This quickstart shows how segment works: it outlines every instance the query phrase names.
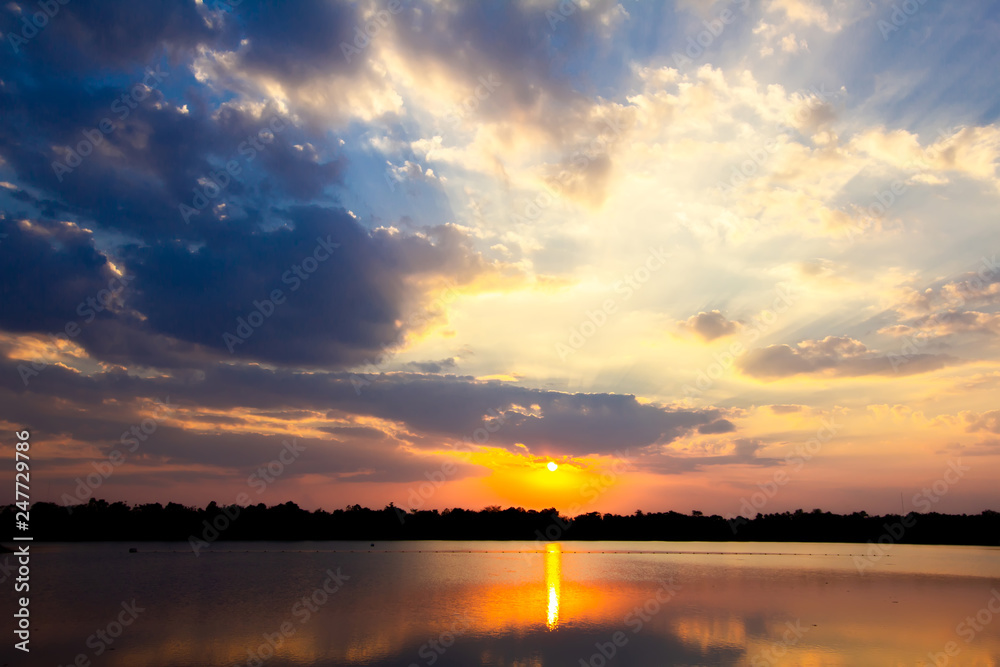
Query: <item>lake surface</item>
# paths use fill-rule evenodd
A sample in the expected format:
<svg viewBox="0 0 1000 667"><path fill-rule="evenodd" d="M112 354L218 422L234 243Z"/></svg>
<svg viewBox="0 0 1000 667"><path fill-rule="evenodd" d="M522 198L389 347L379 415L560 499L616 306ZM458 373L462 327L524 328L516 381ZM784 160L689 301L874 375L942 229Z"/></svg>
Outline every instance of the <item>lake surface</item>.
<svg viewBox="0 0 1000 667"><path fill-rule="evenodd" d="M71 665L81 654L94 666L346 665L546 667L688 665L931 665L936 664L1000 666L1000 548L894 545L881 558L858 561L869 545L768 543L562 542L433 542L370 542L218 543L196 557L183 543L33 544L31 566L32 651L27 661L7 637L0 649L0 664ZM9 578L6 609L14 609Z"/></svg>

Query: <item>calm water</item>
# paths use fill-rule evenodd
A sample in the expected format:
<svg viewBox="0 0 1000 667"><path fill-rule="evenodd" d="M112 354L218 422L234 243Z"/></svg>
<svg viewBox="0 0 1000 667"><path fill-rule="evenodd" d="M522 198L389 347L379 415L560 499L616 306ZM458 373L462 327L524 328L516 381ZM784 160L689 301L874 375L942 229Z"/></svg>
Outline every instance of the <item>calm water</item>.
<svg viewBox="0 0 1000 667"><path fill-rule="evenodd" d="M319 543L223 543L196 558L182 543L139 544L139 554L128 554L128 544L35 544L32 562L32 650L29 662L5 639L0 651L0 664L69 665L82 653L94 666L205 665L269 665L533 666L630 665L934 665L928 654L940 654L939 665L1000 665L1000 615L988 609L1000 610L1000 548L895 546L860 573L852 554L862 554L866 545L601 542L524 543L492 542ZM278 646L272 657L265 636Z"/></svg>

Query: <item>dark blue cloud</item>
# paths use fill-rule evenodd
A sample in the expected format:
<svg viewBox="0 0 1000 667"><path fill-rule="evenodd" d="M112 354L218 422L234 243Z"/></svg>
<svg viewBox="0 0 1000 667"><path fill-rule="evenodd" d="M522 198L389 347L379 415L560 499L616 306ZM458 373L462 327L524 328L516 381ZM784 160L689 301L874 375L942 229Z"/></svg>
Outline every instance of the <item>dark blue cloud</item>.
<svg viewBox="0 0 1000 667"><path fill-rule="evenodd" d="M444 227L420 237L366 231L343 210L308 207L291 209L278 214L288 224L269 232L232 230L195 249L178 242L128 249L126 263L136 275L128 304L146 315L148 326L154 331L212 349L227 357L307 366L342 367L358 364L381 355L384 347L396 344L404 330L395 323L408 320L412 310L419 309L422 296L412 285L411 278L444 273L466 281L486 267L457 231ZM223 335L227 333L243 339L242 343ZM281 290L275 303L271 301L274 291Z"/></svg>
<svg viewBox="0 0 1000 667"><path fill-rule="evenodd" d="M416 236L365 230L343 209L302 207L279 212L282 225L272 230L227 230L198 245L177 241L122 246L115 262L125 273L124 281L116 277L106 256L96 249L92 233L69 224L34 221L21 226L5 218L0 225L8 235L1 250L12 255L0 268L0 279L5 299L0 325L10 331L41 334L58 333L71 323L78 327L72 337L95 358L124 365L198 368L214 359L247 360L309 367L344 368L373 361L398 343L409 328L423 326L426 297L416 284L443 274L462 284L489 268L462 233L445 225Z"/></svg>
<svg viewBox="0 0 1000 667"><path fill-rule="evenodd" d="M0 290L3 306L0 310L0 327L11 332L57 333L63 331L67 323L83 321L77 310L82 306L87 309L86 299L96 297L103 290L120 288L106 257L95 248L91 234L74 225L48 221L29 221L21 224L5 217L0 220L0 232L6 235L0 245Z"/></svg>
<svg viewBox="0 0 1000 667"><path fill-rule="evenodd" d="M330 2L323 0L301 0L293 5L275 0L245 1L232 12L248 44L240 52L240 62L245 68L273 76L284 82L300 83L338 71L356 71L360 61L354 58L349 62L342 51L340 43L353 43L355 27L363 23L356 10L356 3Z"/></svg>
<svg viewBox="0 0 1000 667"><path fill-rule="evenodd" d="M0 10L0 27L7 43L0 56L0 63L29 68L36 72L43 70L79 75L98 70L111 70L127 68L137 62L146 63L163 50L176 59L187 58L192 50L200 44L214 44L226 36L223 23L217 22L215 26L208 25L204 18L205 12L193 0L153 0L137 3L126 0L73 0L69 2L46 3L54 6L48 13L48 20L34 18L44 9L36 3L9 3ZM27 25L42 26L33 32ZM22 39L29 35L24 44L12 34Z"/></svg>

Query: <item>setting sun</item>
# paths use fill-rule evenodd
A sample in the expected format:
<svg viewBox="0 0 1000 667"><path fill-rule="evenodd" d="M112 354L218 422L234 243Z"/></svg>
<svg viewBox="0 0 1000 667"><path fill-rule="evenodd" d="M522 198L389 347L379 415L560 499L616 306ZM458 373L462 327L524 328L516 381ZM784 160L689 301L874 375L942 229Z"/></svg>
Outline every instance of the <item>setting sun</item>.
<svg viewBox="0 0 1000 667"><path fill-rule="evenodd" d="M547 465L548 470L553 472L557 470L559 465L552 461L550 461Z"/></svg>

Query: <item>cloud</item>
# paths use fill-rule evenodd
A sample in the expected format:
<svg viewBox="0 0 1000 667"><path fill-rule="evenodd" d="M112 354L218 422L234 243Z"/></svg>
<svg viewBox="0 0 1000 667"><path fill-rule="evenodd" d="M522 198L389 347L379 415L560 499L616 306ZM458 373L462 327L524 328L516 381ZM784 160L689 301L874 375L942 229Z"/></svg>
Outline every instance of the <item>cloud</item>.
<svg viewBox="0 0 1000 667"><path fill-rule="evenodd" d="M959 456L965 457L967 456L972 457L985 456L994 457L1000 454L1000 439L994 438L973 443L965 444L956 442L950 443L944 446L935 453L941 455L945 455L953 458Z"/></svg>
<svg viewBox="0 0 1000 667"><path fill-rule="evenodd" d="M141 448L141 459L150 464L193 464L213 467L231 474L272 458L284 438L297 437L310 448L310 472L332 476L351 474L368 480L419 479L431 453L467 442L515 449L522 444L535 454L577 456L664 445L700 429L704 433L729 433L736 428L716 409L689 409L641 403L632 395L570 393L532 389L495 381L477 381L467 377L402 374L368 376L369 383L358 392L350 374L269 370L256 366L219 365L196 372L140 378L115 369L86 375L65 367L47 368L26 387L18 379L15 360L0 360L0 398L30 431L53 441L71 440L94 447L114 446L129 420L141 423L144 407L167 396L174 413Z"/></svg>
<svg viewBox="0 0 1000 667"><path fill-rule="evenodd" d="M989 125L981 127L960 127L949 133L944 131L934 143L925 146L921 144L919 136L903 129L889 130L882 128L874 128L860 132L851 139L850 148L901 170L942 175L951 172L960 174L972 179L992 182L994 186L1000 186L997 174L997 166L1000 161L1000 127Z"/></svg>
<svg viewBox="0 0 1000 667"><path fill-rule="evenodd" d="M475 252L464 234L448 226L424 230L420 235L405 235L386 230L364 231L347 212L317 207L302 207L284 212L288 225L270 232L226 235L195 250L178 243L130 249L126 263L136 276L128 302L145 316L146 327L183 341L198 344L228 357L230 344L222 334L240 334L246 341L234 345L234 357L279 363L344 367L367 362L402 342L408 325L418 332L427 319L417 317L426 306L427 296L419 285L442 285L445 276L461 285L490 270L490 265ZM241 317L245 322L256 309L267 317L247 336L235 331ZM282 290L282 304L256 305L270 300L273 290ZM318 252L329 258L318 262L310 258ZM324 249L327 243L340 244L336 249Z"/></svg>
<svg viewBox="0 0 1000 667"><path fill-rule="evenodd" d="M937 295L933 291L928 294L928 298L938 297L948 304L960 304L993 305L1000 304L1000 268L995 255L991 258L984 257L978 270L967 272L941 286Z"/></svg>
<svg viewBox="0 0 1000 667"><path fill-rule="evenodd" d="M500 381L474 381L453 377L411 376L401 375L373 377L355 399L353 390L344 400L343 408L351 412L368 413L383 419L401 420L417 430L460 438L473 436L490 408L502 412L504 423L490 438L491 443L511 447L521 442L535 453L578 455L593 453L611 453L620 448L643 447L670 442L688 432L718 421L721 414L717 409L691 410L640 403L631 395L599 394L573 394L529 389ZM727 428L724 421L713 428ZM519 406L538 406L529 410Z"/></svg>
<svg viewBox="0 0 1000 667"><path fill-rule="evenodd" d="M732 422L722 419L715 422L698 427L698 432L702 434L719 434L732 432L736 430L735 426Z"/></svg>
<svg viewBox="0 0 1000 667"><path fill-rule="evenodd" d="M807 42L803 39L797 41L794 33L791 33L782 38L780 42L781 50L786 53L796 53L800 51L809 51Z"/></svg>
<svg viewBox="0 0 1000 667"><path fill-rule="evenodd" d="M700 455L678 455L666 452L647 455L635 459L636 464L641 465L642 469L655 473L675 475L702 470L706 467L727 465L767 467L780 465L784 462L783 458L762 457L758 454L764 446L760 440L749 438L739 438L729 441L711 443L712 454Z"/></svg>
<svg viewBox="0 0 1000 667"><path fill-rule="evenodd" d="M678 326L683 330L691 330L704 341L709 342L721 337L732 335L738 333L742 326L739 322L728 320L718 309L708 312L700 312L684 321L678 322Z"/></svg>
<svg viewBox="0 0 1000 667"><path fill-rule="evenodd" d="M87 308L86 299L93 299L109 287L121 288L118 275L108 258L97 249L91 232L71 222L58 222L24 219L17 221L0 218L0 232L7 235L3 240L3 260L0 264L0 287L5 305L0 311L0 327L11 332L61 333L68 323L79 320L78 308L82 305ZM119 300L108 295L109 306Z"/></svg>
<svg viewBox="0 0 1000 667"><path fill-rule="evenodd" d="M411 361L406 364L407 368L420 372L427 373L440 373L453 370L457 367L457 359L453 357L434 361L425 361L421 362L415 361Z"/></svg>
<svg viewBox="0 0 1000 667"><path fill-rule="evenodd" d="M322 0L304 0L292 7L266 0L241 6L232 18L244 41L236 54L239 66L249 71L267 75L276 81L301 85L339 71L348 72L357 71L363 58L354 59L353 65L344 54L341 43L354 43L354 28L365 24L357 4L326 2Z"/></svg>
<svg viewBox="0 0 1000 667"><path fill-rule="evenodd" d="M418 333L442 316L429 298L434 288L447 280L458 286L494 273L501 280L500 267L482 259L462 232L446 225L416 234L402 234L386 230L366 231L345 211L305 206L283 212L285 225L270 231L221 234L196 247L179 241L121 247L114 262L96 249L93 233L69 223L0 220L11 259L0 267L0 285L11 295L0 322L9 331L43 335L61 332L70 322L79 327L75 340L96 360L168 367L201 365L211 359L241 359L340 368L366 363L403 344L407 334ZM85 301L105 298L110 285L116 286L107 307ZM124 288L117 273L126 275Z"/></svg>
<svg viewBox="0 0 1000 667"><path fill-rule="evenodd" d="M57 16L50 20L27 45L20 45L19 54L11 55L12 49L4 49L0 59L4 72L14 60L21 67L36 69L49 68L78 74L103 68L120 69L131 67L137 62L148 63L165 51L177 61L189 56L198 46L233 40L233 34L227 30L221 14L207 11L207 5L189 0L151 0L140 5L123 0L110 0L106 2L84 2L60 3ZM8 3L0 15L0 31L5 35L21 33L20 16L33 14L37 9L35 5ZM110 31L114 31L115 39L106 39Z"/></svg>
<svg viewBox="0 0 1000 667"><path fill-rule="evenodd" d="M117 479L144 480L168 495L187 479L236 481L293 437L308 445L308 465L289 475L341 482L415 482L468 438L522 456L591 456L632 448L643 470L672 474L722 466L772 466L753 430L776 420L786 427L832 402L883 401L880 392L937 392L904 376L975 360L978 376L937 378L970 415L952 431L996 432L989 400L999 329L1000 281L994 260L944 279L954 257L975 259L993 230L1000 143L985 80L994 49L953 21L988 25L979 9L921 16L945 36L907 52L922 33L916 29L884 46L874 21L888 3L863 0L774 0L728 3L738 19L689 63L674 61L727 4L682 0L677 8L609 0L562 3L573 13L550 24L554 0L495 3L413 0L385 18L386 2L150 0L149 4L71 0L26 45L8 48L36 3L15 2L0 8L0 117L0 417L45 439L48 470L67 483L147 413L152 398L170 395L180 406ZM739 361L743 376L720 375L704 393L679 404L684 378L698 375L713 347L742 333L761 341ZM570 358L556 360L552 345L607 302L606 323ZM624 290L646 248L671 247L671 262L637 290ZM797 287L787 310L775 300L775 284ZM754 379L786 379L765 401ZM714 397L728 405L771 407L755 421ZM48 364L25 384L20 366L41 360ZM860 44L857 59L837 57L846 42ZM880 377L836 386L811 379ZM154 86L143 84L150 68L165 74ZM70 340L49 339L73 325ZM936 76L944 53L949 76Z"/></svg>
<svg viewBox="0 0 1000 667"><path fill-rule="evenodd" d="M973 333L992 335L1000 334L1000 313L986 313L974 311L962 311L950 310L914 319L911 323L911 328L917 330L920 335L943 336L952 334Z"/></svg>
<svg viewBox="0 0 1000 667"><path fill-rule="evenodd" d="M769 0L766 6L766 13L783 14L789 23L795 23L807 26L814 26L830 33L838 33L847 26L870 14L874 8L874 4L863 0Z"/></svg>
<svg viewBox="0 0 1000 667"><path fill-rule="evenodd" d="M252 225L261 225L271 203L313 200L341 181L345 164L336 150L317 151L313 143L324 144L270 103L250 104L226 103L211 109L201 90L192 90L186 104L165 98L167 86L180 84L186 75L181 67L171 64L167 66L164 83L140 100L125 105L120 98L145 76L140 69L117 84L64 79L60 72L42 71L35 77L0 89L0 103L17 122L0 126L0 150L26 186L22 198L29 199L39 217L70 219L144 240L177 239L201 241L240 220ZM192 208L187 215L181 205Z"/></svg>
<svg viewBox="0 0 1000 667"><path fill-rule="evenodd" d="M843 377L852 377L870 375L894 375L898 372L888 357L868 348L861 342L849 337L829 336L821 340L806 340L792 346L786 344L774 345L750 351L738 362L741 369L748 376L765 379L778 379L813 373ZM906 364L898 365L899 373L910 375L939 369L958 361L952 357L940 354L915 354L908 356Z"/></svg>
<svg viewBox="0 0 1000 667"><path fill-rule="evenodd" d="M992 410L984 413L967 412L963 415L968 425L966 429L969 433L982 432L987 432L996 434L1000 434L1000 410Z"/></svg>
<svg viewBox="0 0 1000 667"><path fill-rule="evenodd" d="M927 341L952 335L975 334L993 336L1000 332L1000 314L969 309L965 306L992 308L1000 303L1000 276L995 259L984 257L977 270L965 272L957 277L946 281L938 280L930 286L919 290L907 286L898 288L891 310L901 318L900 322L880 328L878 333L895 337L913 337L917 339Z"/></svg>

